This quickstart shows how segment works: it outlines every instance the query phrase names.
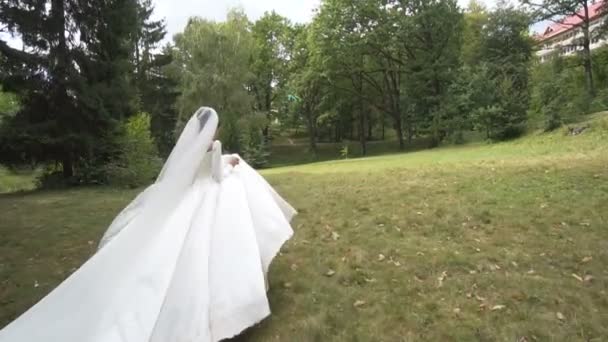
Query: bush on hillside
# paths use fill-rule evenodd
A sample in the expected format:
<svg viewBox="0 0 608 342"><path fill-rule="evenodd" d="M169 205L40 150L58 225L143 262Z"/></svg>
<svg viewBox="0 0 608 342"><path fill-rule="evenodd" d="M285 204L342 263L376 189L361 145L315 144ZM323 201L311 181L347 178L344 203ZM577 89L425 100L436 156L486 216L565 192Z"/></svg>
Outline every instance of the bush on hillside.
<svg viewBox="0 0 608 342"><path fill-rule="evenodd" d="M270 155L268 143L263 134L264 129L268 123L266 116L262 114L252 114L244 117L239 120L239 138L240 152L250 165L257 168L263 167L268 164L268 159Z"/></svg>
<svg viewBox="0 0 608 342"><path fill-rule="evenodd" d="M122 126L122 133L118 138L117 144L118 148L118 154L115 160L105 165L103 172L107 177L108 183L113 185L131 187L135 187L147 184L154 180L162 165L161 159L159 158L157 148L150 130L150 116L146 113L140 113L128 119Z"/></svg>

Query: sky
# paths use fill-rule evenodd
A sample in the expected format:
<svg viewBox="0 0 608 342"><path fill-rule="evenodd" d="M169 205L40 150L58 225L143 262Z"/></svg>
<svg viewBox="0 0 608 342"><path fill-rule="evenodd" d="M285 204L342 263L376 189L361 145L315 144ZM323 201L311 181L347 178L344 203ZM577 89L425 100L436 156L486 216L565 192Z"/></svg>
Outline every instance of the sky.
<svg viewBox="0 0 608 342"><path fill-rule="evenodd" d="M184 28L189 18L193 16L198 16L219 21L224 20L227 12L230 8L239 6L244 9L250 20L255 20L264 14L265 11L270 11L274 10L279 14L289 18L292 22L304 23L309 22L313 16L313 10L318 7L321 0L153 0L155 5L154 17L157 19L164 19L168 33L165 39L167 41L171 41L174 34L181 32ZM8 40L10 45L19 46L21 41L4 37L0 32L0 39L4 38ZM491 8L494 6L497 0L479 0ZM464 8L469 2L469 0L458 0L459 4ZM534 27L536 31L540 27Z"/></svg>
<svg viewBox="0 0 608 342"><path fill-rule="evenodd" d="M228 9L233 7L240 6L244 9L250 20L255 20L264 14L264 12L274 10L279 14L288 18L292 21L302 23L309 22L313 15L313 11L319 4L321 0L154 0L155 6L155 14L156 18L164 18L166 22L168 34L166 39L170 39L174 34L182 31L186 24L189 17L194 16L198 16L219 21L224 20ZM497 0L482 0L488 7L492 7ZM460 5L464 7L468 4L469 0L458 0Z"/></svg>

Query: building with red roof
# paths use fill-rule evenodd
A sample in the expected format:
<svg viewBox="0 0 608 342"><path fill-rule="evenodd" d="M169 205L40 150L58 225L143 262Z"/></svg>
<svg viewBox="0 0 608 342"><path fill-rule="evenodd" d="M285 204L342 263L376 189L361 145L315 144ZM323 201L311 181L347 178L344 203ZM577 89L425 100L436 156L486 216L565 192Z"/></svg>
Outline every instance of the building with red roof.
<svg viewBox="0 0 608 342"><path fill-rule="evenodd" d="M557 54L564 56L575 54L578 51L582 50L582 43L583 34L581 26L583 24L584 10L580 9L577 15L567 16L560 21L548 26L543 33L535 36L540 47L537 53L543 63L547 59L552 55ZM590 49L595 49L605 44L607 40L594 33L598 30L603 23L606 15L603 10L603 1L599 1L591 2L588 8L588 14L590 21L590 26L589 30L591 35Z"/></svg>

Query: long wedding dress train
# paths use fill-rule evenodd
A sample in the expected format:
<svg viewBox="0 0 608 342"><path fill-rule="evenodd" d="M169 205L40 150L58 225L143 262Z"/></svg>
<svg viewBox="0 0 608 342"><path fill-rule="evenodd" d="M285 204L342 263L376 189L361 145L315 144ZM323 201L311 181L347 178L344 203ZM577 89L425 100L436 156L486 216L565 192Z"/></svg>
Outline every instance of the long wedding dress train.
<svg viewBox="0 0 608 342"><path fill-rule="evenodd" d="M260 321L271 313L266 295L266 274L271 261L282 245L293 233L289 223L296 211L283 200L261 176L242 160L234 169L221 154L221 143L214 142L212 150L199 159L193 158L182 145L192 143L195 149L208 145L217 124L215 111L202 107L188 124L200 120L204 122L186 139L188 125L157 182L143 192L117 216L103 238L98 252L47 296L16 320L0 331L0 342L213 342L232 337ZM197 164L193 173L183 166Z"/></svg>

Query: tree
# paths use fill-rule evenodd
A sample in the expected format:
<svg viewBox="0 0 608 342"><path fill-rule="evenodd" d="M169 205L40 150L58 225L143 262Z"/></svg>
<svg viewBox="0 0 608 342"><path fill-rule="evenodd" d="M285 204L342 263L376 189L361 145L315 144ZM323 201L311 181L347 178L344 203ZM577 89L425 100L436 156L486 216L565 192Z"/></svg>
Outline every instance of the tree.
<svg viewBox="0 0 608 342"><path fill-rule="evenodd" d="M179 113L176 132L180 132L183 125L197 108L204 104L215 108L220 114L220 119L222 123L223 141L227 148L238 149L239 143L237 122L239 118L251 112L253 99L248 90L248 85L252 77L249 69L250 55L253 45L249 22L243 11L238 9L230 11L225 22L215 22L199 18L191 18L183 33L176 35L173 51L173 65L175 72L179 78L178 90L180 94L177 103Z"/></svg>
<svg viewBox="0 0 608 342"><path fill-rule="evenodd" d="M253 24L252 29L253 49L251 57L251 64L252 80L250 85L252 93L254 97L254 109L266 115L269 123L272 119L273 110L277 110L277 101L281 95L285 95L284 90L288 81L288 63L291 57L290 54L291 25L289 20L277 14L274 12L267 12ZM263 130L264 136L268 139L268 125Z"/></svg>
<svg viewBox="0 0 608 342"><path fill-rule="evenodd" d="M14 94L6 92L3 92L0 85L0 126L5 117L9 118L15 115L18 111L20 107L18 98Z"/></svg>
<svg viewBox="0 0 608 342"><path fill-rule="evenodd" d="M481 49L480 48L481 39L484 27L487 23L488 19L488 12L485 6L477 0L471 0L464 15L464 21L462 42L461 57L463 64L470 66L473 66L477 64L481 58L480 53Z"/></svg>
<svg viewBox="0 0 608 342"><path fill-rule="evenodd" d="M322 102L325 85L324 78L321 71L318 51L315 50L314 39L309 26L298 27L295 39L291 69L293 70L290 81L289 87L292 93L297 94L297 100L292 102L292 107L295 112L303 116L308 130L310 146L311 151L316 155L317 153L317 120L320 114L320 106Z"/></svg>
<svg viewBox="0 0 608 342"><path fill-rule="evenodd" d="M490 137L496 139L504 139L512 137L520 133L527 118L527 112L529 100L528 72L532 54L532 42L528 32L530 21L529 15L512 7L507 6L498 8L489 15L489 19L483 31L480 47L480 55L486 66L488 77L493 81L493 87L485 91L492 92L495 103L492 107L491 115L484 115L483 125L488 128L487 132Z"/></svg>
<svg viewBox="0 0 608 342"><path fill-rule="evenodd" d="M403 8L402 13L412 13L410 20L404 23L403 28L402 39L408 59L406 67L408 94L420 112L419 120L429 127L434 144L440 143L447 134L447 115L442 109L442 103L447 101L448 90L455 78L460 62L460 51L463 17L455 0L443 0L423 1L410 1L409 6Z"/></svg>
<svg viewBox="0 0 608 342"><path fill-rule="evenodd" d="M8 33L19 38L23 45L22 49L13 48L5 41L0 41L1 82L7 90L16 93L21 102L21 108L16 115L2 124L1 144L2 161L9 163L21 163L54 162L61 163L64 177L70 178L78 168L108 155L108 140L115 128L118 120L132 113L134 101L133 93L128 85L131 72L132 37L136 29L136 2L132 0L66 2L62 0L39 0L27 1L0 1L0 22Z"/></svg>
<svg viewBox="0 0 608 342"><path fill-rule="evenodd" d="M177 90L177 78L169 66L172 60L172 49L170 45L160 46L166 34L165 23L161 20L152 20L154 8L151 0L138 0L137 16L138 20L137 30L134 41L134 52L133 57L134 73L132 81L138 97L138 110L150 114L150 129L161 155L166 156L168 155L175 141L173 131L177 117L175 105L179 94Z"/></svg>
<svg viewBox="0 0 608 342"><path fill-rule="evenodd" d="M533 10L535 18L540 21L547 20L556 21L563 25L574 27L579 27L584 34L581 40L573 43L582 47L582 57L587 91L590 97L594 97L596 93L593 78L592 56L590 47L591 39L599 32L591 32L591 26L592 14L591 7L596 5L594 0L522 0L522 3ZM566 16L573 16L580 20L570 21L559 20Z"/></svg>
<svg viewBox="0 0 608 342"><path fill-rule="evenodd" d="M366 109L366 103L370 102L369 90L366 86L366 83L376 77L365 67L370 54L366 36L368 32L365 21L366 14L370 14L370 1L328 0L322 4L319 14L314 21L310 32L322 58L320 58L324 75L334 88L350 96L352 101L351 107L356 110L356 116L358 123L358 131L362 154L366 155L366 132L365 128L366 120L369 116ZM374 81L374 85L381 89L379 82ZM367 120L368 128L372 124Z"/></svg>

